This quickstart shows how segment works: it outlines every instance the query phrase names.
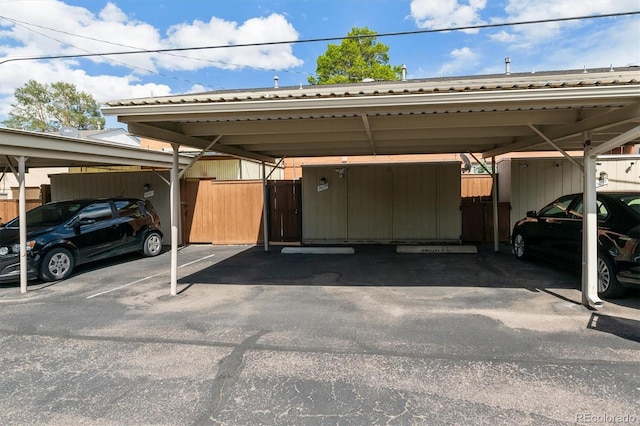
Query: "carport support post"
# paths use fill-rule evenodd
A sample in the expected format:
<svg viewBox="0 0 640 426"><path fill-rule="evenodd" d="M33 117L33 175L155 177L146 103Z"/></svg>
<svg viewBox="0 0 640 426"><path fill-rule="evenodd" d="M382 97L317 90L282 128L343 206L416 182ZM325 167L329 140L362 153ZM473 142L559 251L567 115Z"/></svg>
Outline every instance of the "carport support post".
<svg viewBox="0 0 640 426"><path fill-rule="evenodd" d="M179 210L180 201L179 180L178 174L179 164L179 144L172 143L171 145L173 149L173 161L170 176L170 193L171 215L171 271L170 275L171 291L171 295L173 296L177 295L177 270L178 238Z"/></svg>
<svg viewBox="0 0 640 426"><path fill-rule="evenodd" d="M262 166L263 188L263 230L264 248L265 252L269 252L269 244L268 207L268 191L266 169L266 165L264 161L262 161Z"/></svg>
<svg viewBox="0 0 640 426"><path fill-rule="evenodd" d="M26 210L26 192L25 181L26 157L22 156L17 157L18 163L19 196L19 229L20 251L20 289L23 294L27 292L27 260L26 245L27 241Z"/></svg>
<svg viewBox="0 0 640 426"><path fill-rule="evenodd" d="M499 227L498 209L497 178L497 173L495 157L494 155L492 158L492 194L493 216L493 226L494 248L494 252L499 252L499 232L498 225Z"/></svg>
<svg viewBox="0 0 640 426"><path fill-rule="evenodd" d="M598 278L597 262L598 250L597 232L596 181L596 156L591 154L592 147L589 133L584 133L584 167L583 224L582 277L582 304L587 307L592 308L603 307L603 302L598 296L597 290Z"/></svg>

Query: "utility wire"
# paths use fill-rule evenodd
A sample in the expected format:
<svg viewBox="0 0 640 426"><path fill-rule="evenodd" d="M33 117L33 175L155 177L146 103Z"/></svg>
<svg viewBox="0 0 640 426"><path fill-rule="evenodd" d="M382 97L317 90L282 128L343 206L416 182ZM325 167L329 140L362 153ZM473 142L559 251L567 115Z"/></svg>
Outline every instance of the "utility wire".
<svg viewBox="0 0 640 426"><path fill-rule="evenodd" d="M316 38L297 40L248 43L240 44L174 48L154 49L150 49L134 51L122 51L98 53L56 55L29 57L11 58L0 61L0 64L15 61L50 59L57 59L124 55L146 53L160 53L217 49L247 47L254 47L269 46L287 44L297 44L336 41L342 40L397 36L412 35L456 31L461 31L524 25L549 23L623 16L638 15L640 11L628 12L560 18L488 24L482 24L448 28L395 32L366 35Z"/></svg>
<svg viewBox="0 0 640 426"><path fill-rule="evenodd" d="M46 34L34 30L29 27L34 27L71 36L107 44L134 49L141 53L146 53L150 51L140 47L122 44L73 33L23 21L12 18L0 16L0 18L13 22L17 26L24 28L29 31L33 32L43 37L51 39L62 44L82 50L90 54L91 52L73 45L65 41L57 39ZM243 65L213 60L197 57L175 54L171 52L158 52L166 55L186 59L241 68L249 68L266 71L270 71L279 72L276 69L253 66ZM164 76L166 76L155 71L142 68L108 58L105 58L119 64ZM308 72L299 72L287 70L280 70L280 71L299 74L310 75ZM185 80L182 81L193 84L205 84ZM103 54L95 54L98 55L105 55ZM178 78L170 77L176 79Z"/></svg>
<svg viewBox="0 0 640 426"><path fill-rule="evenodd" d="M41 36L57 42L63 45L69 46L82 51L91 53L87 50L79 47L67 42L37 31L29 27L30 24L36 27L77 37L84 38L95 41L127 47L136 48L134 47L120 44L74 34L41 26L7 18L0 17L1 18L11 21L16 25ZM210 86L204 84L162 73L156 70L152 70L148 69L111 58L105 57L104 59L116 64L158 75L163 77L191 84L198 84L208 88ZM166 54L185 58L189 58L181 55L174 55L170 53Z"/></svg>

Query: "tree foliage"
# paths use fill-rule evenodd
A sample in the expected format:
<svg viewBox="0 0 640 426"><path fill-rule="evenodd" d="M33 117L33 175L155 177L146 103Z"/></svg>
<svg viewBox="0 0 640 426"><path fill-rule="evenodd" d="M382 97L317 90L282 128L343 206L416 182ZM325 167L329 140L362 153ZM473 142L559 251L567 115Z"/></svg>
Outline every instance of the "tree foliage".
<svg viewBox="0 0 640 426"><path fill-rule="evenodd" d="M50 85L38 83L34 80L30 80L23 86L16 89L14 94L16 101L8 115L8 119L3 122L7 127L28 130L46 132L57 131L62 127L73 127L81 130L100 129L104 127L105 120L101 113L98 102L89 94L85 92L79 92L73 84L62 82L57 82Z"/></svg>
<svg viewBox="0 0 640 426"><path fill-rule="evenodd" d="M360 82L368 78L376 80L396 80L400 78L402 70L402 66L393 66L389 64L388 46L376 41L375 32L367 28L354 27L342 41L340 45L329 44L325 53L317 58L316 76L310 76L308 80L310 84L334 84Z"/></svg>

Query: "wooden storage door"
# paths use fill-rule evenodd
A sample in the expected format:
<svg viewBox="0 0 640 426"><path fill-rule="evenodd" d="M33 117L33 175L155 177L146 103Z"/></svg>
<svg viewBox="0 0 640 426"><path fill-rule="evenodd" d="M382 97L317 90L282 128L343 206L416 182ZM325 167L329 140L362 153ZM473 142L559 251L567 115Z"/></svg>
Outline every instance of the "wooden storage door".
<svg viewBox="0 0 640 426"><path fill-rule="evenodd" d="M301 241L301 185L299 180L296 181L272 181L268 182L269 194L269 235L270 241L285 242Z"/></svg>

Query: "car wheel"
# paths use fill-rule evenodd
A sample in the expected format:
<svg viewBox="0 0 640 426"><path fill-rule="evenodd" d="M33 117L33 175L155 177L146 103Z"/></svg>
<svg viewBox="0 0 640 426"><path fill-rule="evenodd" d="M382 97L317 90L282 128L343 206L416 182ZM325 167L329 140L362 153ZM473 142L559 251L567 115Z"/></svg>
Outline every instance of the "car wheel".
<svg viewBox="0 0 640 426"><path fill-rule="evenodd" d="M155 232L150 232L145 238L143 246L143 254L148 257L152 257L160 254L162 247L162 238L159 233Z"/></svg>
<svg viewBox="0 0 640 426"><path fill-rule="evenodd" d="M615 270L611 261L609 258L603 255L599 255L597 260L598 284L598 294L603 298L616 298L622 296L626 289L620 285L617 280Z"/></svg>
<svg viewBox="0 0 640 426"><path fill-rule="evenodd" d="M40 269L40 278L44 281L54 281L66 279L70 276L73 270L75 263L74 257L69 250L62 248L54 248L46 254L43 258Z"/></svg>
<svg viewBox="0 0 640 426"><path fill-rule="evenodd" d="M525 237L521 233L517 232L513 238L513 252L515 256L519 259L528 259L527 244Z"/></svg>

